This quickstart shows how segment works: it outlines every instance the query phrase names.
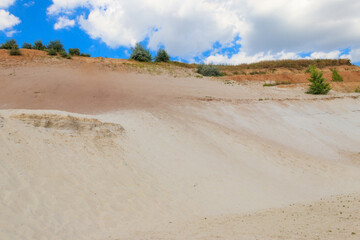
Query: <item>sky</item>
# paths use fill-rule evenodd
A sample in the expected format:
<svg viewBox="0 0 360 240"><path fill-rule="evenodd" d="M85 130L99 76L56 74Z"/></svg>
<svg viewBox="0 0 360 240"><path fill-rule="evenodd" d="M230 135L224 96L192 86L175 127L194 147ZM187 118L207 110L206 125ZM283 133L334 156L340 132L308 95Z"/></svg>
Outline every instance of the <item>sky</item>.
<svg viewBox="0 0 360 240"><path fill-rule="evenodd" d="M311 58L309 59L334 58L348 58L355 64L360 65L360 0L354 0L6 0L0 0L0 43L13 38L21 45L25 42L32 43L38 39L46 43L52 40L60 40L66 48L80 48L81 52L89 53L95 57L128 58L132 47L139 41L155 53L160 48L165 48L174 61L199 62L219 64L234 64L249 63L267 60Z"/></svg>

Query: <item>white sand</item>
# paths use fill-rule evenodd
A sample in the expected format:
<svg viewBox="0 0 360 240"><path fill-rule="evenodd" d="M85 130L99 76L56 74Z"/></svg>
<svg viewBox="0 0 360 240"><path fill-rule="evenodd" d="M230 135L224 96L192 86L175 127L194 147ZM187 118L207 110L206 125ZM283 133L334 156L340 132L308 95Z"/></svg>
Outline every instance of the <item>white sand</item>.
<svg viewBox="0 0 360 240"><path fill-rule="evenodd" d="M71 114L74 118L66 117L69 113L54 111L0 110L0 239L77 239L258 239L332 239L356 239L360 234L359 224L360 214L356 209L351 217L346 217L347 229L341 231L333 228L340 222L336 217L342 201L351 201L346 205L352 207L359 199L356 194L346 198L330 198L334 195L360 193L360 99L346 98L333 100L273 101L263 101L247 103L229 103L220 101L184 103L156 109L121 110L106 114L90 116ZM299 203L318 201L322 198L328 198L323 204L333 204L332 207L318 208L312 213L302 214L304 206ZM282 217L283 212L298 216L303 231L298 231L290 216L285 222ZM336 238L329 237L328 225L337 233ZM279 208L265 213L260 211L270 208ZM314 226L314 219L323 222ZM290 208L286 206L294 203L300 204ZM242 225L244 220L252 226ZM103 123L83 118L97 119ZM282 230L275 223L283 224ZM249 219L248 213L254 214Z"/></svg>

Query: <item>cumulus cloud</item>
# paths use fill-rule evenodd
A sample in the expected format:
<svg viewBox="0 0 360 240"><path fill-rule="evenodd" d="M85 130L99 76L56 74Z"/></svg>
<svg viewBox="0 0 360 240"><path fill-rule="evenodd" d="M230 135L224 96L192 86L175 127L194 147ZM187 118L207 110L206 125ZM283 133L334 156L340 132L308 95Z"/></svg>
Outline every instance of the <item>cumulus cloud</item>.
<svg viewBox="0 0 360 240"><path fill-rule="evenodd" d="M65 17L59 17L57 22L55 23L54 28L56 30L67 28L73 27L75 24L75 20L70 20L69 18Z"/></svg>
<svg viewBox="0 0 360 240"><path fill-rule="evenodd" d="M7 8L12 5L14 4L15 0L1 0L0 3L0 8Z"/></svg>
<svg viewBox="0 0 360 240"><path fill-rule="evenodd" d="M9 7L14 4L15 0L0 0L0 31L4 32L5 33L7 37L9 37L13 36L13 34L17 33L17 31L12 29L13 27L17 25L21 22L19 18L11 14L7 9Z"/></svg>
<svg viewBox="0 0 360 240"><path fill-rule="evenodd" d="M17 17L11 14L7 11L3 9L0 9L0 31L5 31L10 29L16 25L20 23L20 19ZM11 30L10 31L11 33Z"/></svg>
<svg viewBox="0 0 360 240"><path fill-rule="evenodd" d="M297 59L301 58L299 55L293 52L285 52L284 51L274 54L272 54L269 52L266 53L262 52L252 55L249 55L245 52L240 52L231 56L231 57L226 56L219 54L212 55L207 58L206 58L204 62L208 64L210 63L215 64L232 64L253 63L261 61L277 60L288 59Z"/></svg>
<svg viewBox="0 0 360 240"><path fill-rule="evenodd" d="M284 54L290 54L292 58L296 58L300 52L316 52L320 58L322 53L337 55L334 51L347 48L360 49L360 32L357 28L360 24L360 1L356 0L253 0L171 0L131 0L53 0L53 4L48 9L48 14L52 16L67 15L77 15L79 26L93 38L101 40L113 48L133 45L138 41L148 40L150 48L155 49L160 46L164 46L172 55L187 58L199 56L205 51L212 50L214 43L224 48L231 46L234 40L239 37L241 46L238 53L231 57L219 54L213 54L210 59L220 59L227 61L234 59L249 61L255 59L282 58Z"/></svg>
<svg viewBox="0 0 360 240"><path fill-rule="evenodd" d="M360 48L358 49L352 49L349 55L350 59L354 62L360 62Z"/></svg>
<svg viewBox="0 0 360 240"><path fill-rule="evenodd" d="M338 50L333 51L329 52L314 52L307 56L303 56L299 53L293 52L288 52L282 51L278 53L273 54L270 52L265 53L261 52L253 55L249 55L245 52L242 51L229 57L221 54L215 54L208 57L203 61L208 64L210 63L215 64L233 64L231 65L246 63L253 63L263 61L277 60L294 59L292 60L301 59L329 59L350 58L355 62L360 61L360 48L356 51L351 51L351 53L347 55Z"/></svg>

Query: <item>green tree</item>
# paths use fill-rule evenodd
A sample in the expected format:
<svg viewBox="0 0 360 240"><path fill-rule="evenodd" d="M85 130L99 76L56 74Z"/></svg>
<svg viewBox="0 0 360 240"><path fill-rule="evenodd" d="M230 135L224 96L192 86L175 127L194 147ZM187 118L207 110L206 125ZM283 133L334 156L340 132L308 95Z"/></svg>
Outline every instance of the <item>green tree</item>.
<svg viewBox="0 0 360 240"><path fill-rule="evenodd" d="M150 62L152 61L152 57L150 51L143 46L142 44L138 43L137 43L135 47L130 49L132 52L130 58L131 59L138 61L145 62Z"/></svg>
<svg viewBox="0 0 360 240"><path fill-rule="evenodd" d="M0 49L19 49L18 45L16 41L17 40L12 39L11 40L7 40L5 43L1 44Z"/></svg>
<svg viewBox="0 0 360 240"><path fill-rule="evenodd" d="M91 55L86 53L81 53L80 56L83 57L91 57Z"/></svg>
<svg viewBox="0 0 360 240"><path fill-rule="evenodd" d="M38 50L45 50L46 48L47 47L43 44L41 40L38 40L34 43L33 48L33 49Z"/></svg>
<svg viewBox="0 0 360 240"><path fill-rule="evenodd" d="M332 81L338 82L342 82L343 80L342 76L340 75L336 69L333 69L332 74Z"/></svg>
<svg viewBox="0 0 360 240"><path fill-rule="evenodd" d="M32 49L32 45L30 43L26 43L26 41L22 46L23 49Z"/></svg>
<svg viewBox="0 0 360 240"><path fill-rule="evenodd" d="M80 50L77 48L69 48L69 54L72 56L80 56Z"/></svg>
<svg viewBox="0 0 360 240"><path fill-rule="evenodd" d="M155 62L168 62L170 61L170 57L167 52L163 49L159 49L157 53L157 56L155 58Z"/></svg>
<svg viewBox="0 0 360 240"><path fill-rule="evenodd" d="M323 77L323 72L317 70L316 67L317 66L310 66L310 78L308 79L310 82L309 88L307 92L305 93L318 95L321 94L327 94L331 89L330 84L324 81L326 80Z"/></svg>
<svg viewBox="0 0 360 240"><path fill-rule="evenodd" d="M56 51L56 52L60 52L65 51L63 45L60 40L55 40L57 41L50 41L50 42L47 47L47 49L52 49Z"/></svg>

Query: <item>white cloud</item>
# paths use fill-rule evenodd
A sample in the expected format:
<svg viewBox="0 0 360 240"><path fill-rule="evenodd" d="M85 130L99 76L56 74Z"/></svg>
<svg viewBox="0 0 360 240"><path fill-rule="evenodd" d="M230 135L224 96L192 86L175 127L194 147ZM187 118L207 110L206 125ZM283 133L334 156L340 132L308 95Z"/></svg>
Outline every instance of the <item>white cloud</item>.
<svg viewBox="0 0 360 240"><path fill-rule="evenodd" d="M233 64L252 63L262 61L273 60L296 59L332 59L345 58L349 58L356 63L355 59L357 55L357 61L360 61L360 49L356 52L352 51L353 55L345 55L340 51L337 50L329 52L314 52L309 55L302 58L301 53L289 52L282 51L274 54L270 52L266 53L262 52L252 55L248 55L244 52L240 52L235 54L230 57L219 54L215 54L210 56L205 59L204 63L223 64Z"/></svg>
<svg viewBox="0 0 360 240"><path fill-rule="evenodd" d="M3 31L11 29L11 28L20 23L20 19L17 17L11 14L7 11L2 9L0 9L0 31Z"/></svg>
<svg viewBox="0 0 360 240"><path fill-rule="evenodd" d="M75 24L75 20L70 20L69 18L65 17L59 17L57 22L55 23L54 28L56 30L67 28L73 27Z"/></svg>
<svg viewBox="0 0 360 240"><path fill-rule="evenodd" d="M219 54L212 55L205 59L204 63L221 64L233 64L252 63L262 61L274 60L289 59L298 59L301 57L297 54L292 52L285 52L284 51L274 54L269 53L271 52L265 53L263 52L252 55L247 55L247 53L245 52L240 52L231 56L231 57L226 56Z"/></svg>
<svg viewBox="0 0 360 240"><path fill-rule="evenodd" d="M12 5L14 4L15 0L0 0L0 8L7 8Z"/></svg>
<svg viewBox="0 0 360 240"><path fill-rule="evenodd" d="M356 49L352 49L349 55L352 62L360 62L360 48Z"/></svg>
<svg viewBox="0 0 360 240"><path fill-rule="evenodd" d="M5 35L10 38L11 37L15 34L20 32L16 30L8 30L10 31L5 31Z"/></svg>
<svg viewBox="0 0 360 240"><path fill-rule="evenodd" d="M341 52L337 50L329 52L313 52L310 56L309 58L314 59L335 59L340 58L341 54Z"/></svg>
<svg viewBox="0 0 360 240"><path fill-rule="evenodd" d="M0 31L3 31L7 37L12 37L17 31L12 29L13 27L17 25L21 22L19 18L13 15L7 10L4 9L6 9L15 3L15 0L0 0Z"/></svg>
<svg viewBox="0 0 360 240"><path fill-rule="evenodd" d="M25 7L30 7L34 5L35 5L35 1L30 1L23 4Z"/></svg>
<svg viewBox="0 0 360 240"><path fill-rule="evenodd" d="M110 47L129 46L148 38L150 48L154 49L163 44L170 54L189 59L196 56L200 56L203 51L212 50L213 44L217 42L224 46L232 43L235 37L240 36L241 49L239 54L235 54L234 59L243 59L248 62L254 59L281 58L285 54L293 54L289 57L296 57L298 52L316 52L316 54L324 53L336 55L334 50L349 48L360 49L360 33L358 29L360 25L360 1L356 0L225 0L131 0L53 0L53 4L48 9L48 14L53 16L64 15L76 15L77 9L88 8L89 14L82 13L77 16L80 27L94 39L100 39ZM215 54L212 58L227 60L231 58Z"/></svg>

